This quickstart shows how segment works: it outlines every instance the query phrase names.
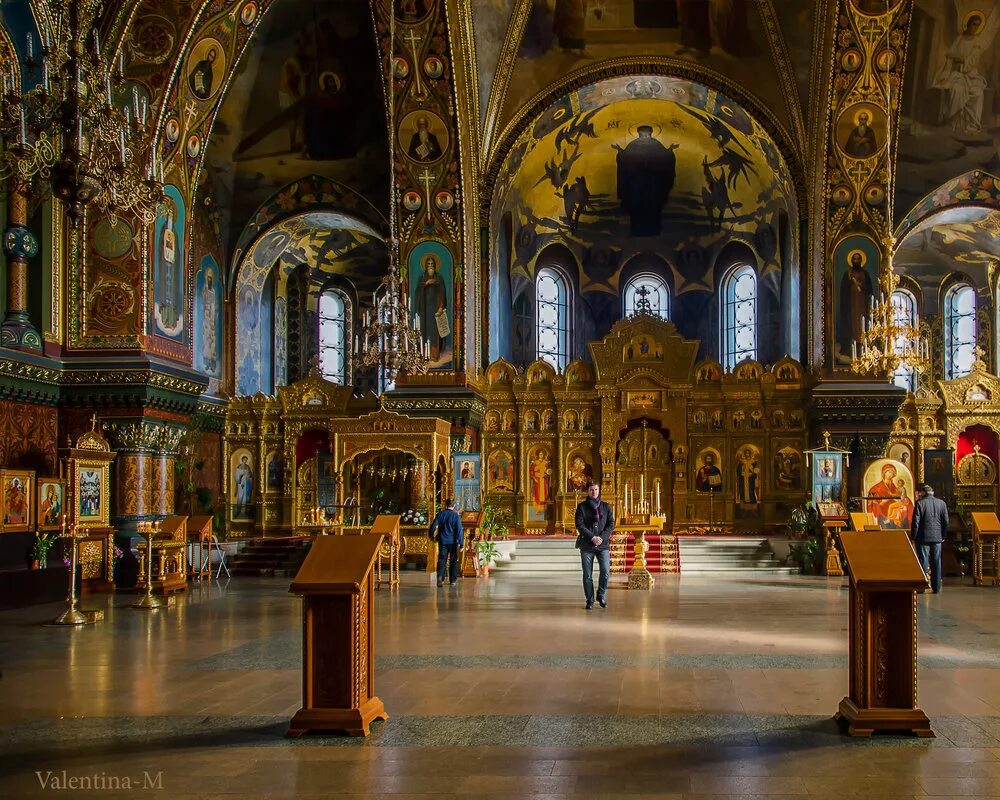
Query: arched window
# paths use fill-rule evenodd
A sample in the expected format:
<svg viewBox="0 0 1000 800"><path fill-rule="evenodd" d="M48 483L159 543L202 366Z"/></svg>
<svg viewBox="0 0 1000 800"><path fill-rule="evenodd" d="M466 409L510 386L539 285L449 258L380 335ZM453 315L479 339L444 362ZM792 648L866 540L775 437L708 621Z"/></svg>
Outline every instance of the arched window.
<svg viewBox="0 0 1000 800"><path fill-rule="evenodd" d="M732 270L723 282L722 337L723 363L726 370L731 370L740 362L748 358L757 359L757 275L750 265L743 265Z"/></svg>
<svg viewBox="0 0 1000 800"><path fill-rule="evenodd" d="M629 280L624 289L623 296L623 314L626 318L645 310L655 316L665 319L670 319L670 296L668 284L660 277L651 273L642 273L636 275Z"/></svg>
<svg viewBox="0 0 1000 800"><path fill-rule="evenodd" d="M976 298L974 289L967 283L959 283L950 288L945 297L944 317L945 379L950 380L958 378L970 373L975 359L976 335Z"/></svg>
<svg viewBox="0 0 1000 800"><path fill-rule="evenodd" d="M535 287L536 291L536 358L543 359L551 363L558 372L565 368L569 359L569 299L568 282L560 272L550 267L544 267L537 270Z"/></svg>
<svg viewBox="0 0 1000 800"><path fill-rule="evenodd" d="M898 289L892 293L892 302L896 324L916 327L918 323L915 297L911 292L905 289ZM893 383L902 388L912 392L915 388L915 371L910 367L902 365L894 372ZM894 351L898 353L904 353L909 345L906 337L899 337L894 344Z"/></svg>
<svg viewBox="0 0 1000 800"><path fill-rule="evenodd" d="M337 289L327 289L322 292L319 299L319 363L321 375L327 380L343 385L348 384L349 374L349 359L351 336L350 301L344 293Z"/></svg>

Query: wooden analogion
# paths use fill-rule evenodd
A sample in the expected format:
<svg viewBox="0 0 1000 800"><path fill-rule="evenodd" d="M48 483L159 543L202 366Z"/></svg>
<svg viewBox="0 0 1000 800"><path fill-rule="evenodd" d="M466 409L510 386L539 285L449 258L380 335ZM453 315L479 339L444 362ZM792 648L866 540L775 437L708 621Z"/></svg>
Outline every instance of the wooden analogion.
<svg viewBox="0 0 1000 800"><path fill-rule="evenodd" d="M886 530L878 533L841 532L841 543L847 558L851 578L849 651L850 671L850 694L841 701L837 716L851 736L869 736L876 732L910 732L923 737L933 736L928 717L917 706L917 628L916 592L927 589L927 580L905 531Z"/></svg>
<svg viewBox="0 0 1000 800"><path fill-rule="evenodd" d="M368 735L372 719L389 719L383 705L374 692L374 650L373 621L375 581L374 566L383 536L370 535L317 537L289 590L303 597L303 707L293 716L286 736L298 736L311 732L344 731L353 736Z"/></svg>

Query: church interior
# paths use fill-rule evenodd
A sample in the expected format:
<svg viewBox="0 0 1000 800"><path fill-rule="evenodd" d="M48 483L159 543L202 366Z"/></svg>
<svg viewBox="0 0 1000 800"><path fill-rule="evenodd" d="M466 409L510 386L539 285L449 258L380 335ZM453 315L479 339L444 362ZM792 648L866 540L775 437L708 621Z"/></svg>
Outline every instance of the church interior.
<svg viewBox="0 0 1000 800"><path fill-rule="evenodd" d="M1 0L0 10L0 789L18 799L63 789L84 796L374 797L1000 797L1000 0ZM577 526L587 505L614 518L608 590L579 584L591 537ZM428 530L459 512L458 572L444 573L448 541ZM940 542L923 538L930 507L948 510Z"/></svg>

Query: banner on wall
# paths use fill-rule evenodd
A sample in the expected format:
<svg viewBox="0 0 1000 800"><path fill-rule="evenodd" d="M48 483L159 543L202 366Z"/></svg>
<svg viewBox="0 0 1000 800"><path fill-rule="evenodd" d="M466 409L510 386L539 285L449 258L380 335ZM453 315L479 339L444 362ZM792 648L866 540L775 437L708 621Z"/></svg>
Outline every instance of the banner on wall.
<svg viewBox="0 0 1000 800"><path fill-rule="evenodd" d="M455 453L453 457L453 470L455 489L455 510L460 513L468 511L481 511L482 498L481 489L481 453Z"/></svg>

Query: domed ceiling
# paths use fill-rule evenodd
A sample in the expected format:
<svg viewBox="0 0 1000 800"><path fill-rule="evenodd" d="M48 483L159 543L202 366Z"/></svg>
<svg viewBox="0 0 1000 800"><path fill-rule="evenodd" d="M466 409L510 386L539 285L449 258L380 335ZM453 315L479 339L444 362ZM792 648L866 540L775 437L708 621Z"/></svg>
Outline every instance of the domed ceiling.
<svg viewBox="0 0 1000 800"><path fill-rule="evenodd" d="M802 131L802 118L808 95L815 3L808 0L754 1L746 0L526 0L476 0L473 5L481 104L488 144L528 100L572 71L611 59L636 56L667 57L722 75L755 96L797 137ZM496 69L509 59L513 62L509 73Z"/></svg>
<svg viewBox="0 0 1000 800"><path fill-rule="evenodd" d="M797 225L797 209L789 169L768 133L734 101L704 85L662 76L631 76L602 81L571 93L546 111L522 133L502 165L493 197L493 231L502 230L508 218L512 235L511 274L531 274L534 258L549 242L565 244L581 264L580 289L617 293L620 270L632 256L644 253L660 254L672 266L674 291L712 290L714 261L724 245L741 241L757 254L763 275L778 271L790 256L787 232Z"/></svg>
<svg viewBox="0 0 1000 800"><path fill-rule="evenodd" d="M1000 211L978 207L957 207L935 214L924 220L903 238L896 250L894 262L898 272L913 279L921 289L925 308L932 312L936 310L938 299L937 294L943 278L954 273L961 273L967 276L978 289L987 289L995 285L1000 267Z"/></svg>

